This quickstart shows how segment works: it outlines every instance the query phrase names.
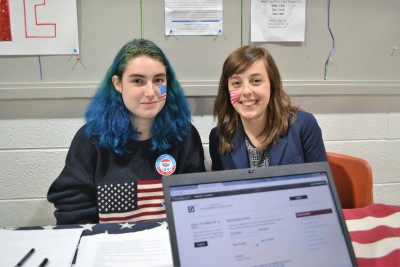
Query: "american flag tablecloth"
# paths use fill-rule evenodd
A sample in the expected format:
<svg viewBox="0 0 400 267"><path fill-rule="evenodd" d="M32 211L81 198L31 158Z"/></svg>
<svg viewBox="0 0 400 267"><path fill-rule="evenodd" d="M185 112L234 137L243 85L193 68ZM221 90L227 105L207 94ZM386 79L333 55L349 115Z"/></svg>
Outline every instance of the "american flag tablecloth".
<svg viewBox="0 0 400 267"><path fill-rule="evenodd" d="M351 209L344 209L343 212L350 235L359 267L370 267L374 266L385 267L400 267L400 206L387 205L381 204L374 204L365 208Z"/></svg>
<svg viewBox="0 0 400 267"><path fill-rule="evenodd" d="M344 209L343 212L350 235L359 267L400 267L400 206L396 206L380 204L375 204L364 208L352 209ZM165 223L165 219L161 219L147 222L123 223L90 224L80 225L68 225L48 226L11 228L14 230L31 230L80 228L84 228L83 235L94 235L100 233L118 234L145 230L153 228Z"/></svg>

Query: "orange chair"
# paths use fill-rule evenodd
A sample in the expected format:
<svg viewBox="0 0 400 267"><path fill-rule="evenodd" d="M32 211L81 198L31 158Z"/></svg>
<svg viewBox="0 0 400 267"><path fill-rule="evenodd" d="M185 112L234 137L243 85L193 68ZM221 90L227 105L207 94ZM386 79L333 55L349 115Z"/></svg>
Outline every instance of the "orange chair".
<svg viewBox="0 0 400 267"><path fill-rule="evenodd" d="M360 208L373 204L373 196L372 189L373 185L372 170L370 165L366 160L359 158L347 155L330 152L327 152L327 159L331 169L337 191L341 202L342 208Z"/></svg>

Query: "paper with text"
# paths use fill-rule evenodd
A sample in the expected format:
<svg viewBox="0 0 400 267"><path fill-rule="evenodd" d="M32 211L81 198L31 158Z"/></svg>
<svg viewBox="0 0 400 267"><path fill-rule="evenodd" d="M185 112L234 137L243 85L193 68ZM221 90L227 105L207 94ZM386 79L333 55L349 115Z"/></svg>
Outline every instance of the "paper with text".
<svg viewBox="0 0 400 267"><path fill-rule="evenodd" d="M305 34L305 6L306 0L251 0L251 42L303 42Z"/></svg>
<svg viewBox="0 0 400 267"><path fill-rule="evenodd" d="M165 225L163 225L152 229L136 232L121 234L99 234L91 236L86 236L82 237L79 248L75 267L98 267L102 266L125 267L137 266L150 267L168 267L173 266L169 238L169 233Z"/></svg>
<svg viewBox="0 0 400 267"><path fill-rule="evenodd" d="M165 0L165 35L222 35L223 9L222 0L182 0L178 1L174 0Z"/></svg>

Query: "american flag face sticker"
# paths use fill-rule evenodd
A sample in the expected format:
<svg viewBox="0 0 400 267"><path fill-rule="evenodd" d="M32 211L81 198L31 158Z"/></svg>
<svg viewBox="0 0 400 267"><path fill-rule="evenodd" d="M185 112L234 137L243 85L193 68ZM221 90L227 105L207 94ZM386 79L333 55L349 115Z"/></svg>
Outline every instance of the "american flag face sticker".
<svg viewBox="0 0 400 267"><path fill-rule="evenodd" d="M160 88L161 98L162 101L165 101L166 100L167 92L167 87L164 85L162 85L158 88Z"/></svg>
<svg viewBox="0 0 400 267"><path fill-rule="evenodd" d="M234 105L238 102L239 98L239 89L234 88L234 89L229 90L230 100L232 104L233 105Z"/></svg>

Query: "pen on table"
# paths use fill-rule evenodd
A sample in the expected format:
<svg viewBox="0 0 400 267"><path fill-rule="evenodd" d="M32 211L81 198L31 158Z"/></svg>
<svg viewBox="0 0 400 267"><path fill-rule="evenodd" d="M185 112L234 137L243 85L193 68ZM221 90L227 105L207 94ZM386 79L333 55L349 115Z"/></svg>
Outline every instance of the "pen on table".
<svg viewBox="0 0 400 267"><path fill-rule="evenodd" d="M46 266L48 262L48 258L45 258L40 264L38 267L45 267Z"/></svg>
<svg viewBox="0 0 400 267"><path fill-rule="evenodd" d="M15 267L19 267L23 265L31 256L35 251L35 250L33 247L17 264Z"/></svg>

